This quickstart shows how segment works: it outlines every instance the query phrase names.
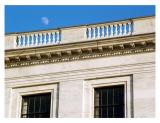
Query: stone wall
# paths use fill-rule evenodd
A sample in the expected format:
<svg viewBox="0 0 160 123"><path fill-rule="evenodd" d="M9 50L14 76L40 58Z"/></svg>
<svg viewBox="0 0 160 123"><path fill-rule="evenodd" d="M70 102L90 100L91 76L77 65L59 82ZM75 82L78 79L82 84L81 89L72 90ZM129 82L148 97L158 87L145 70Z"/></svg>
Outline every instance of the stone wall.
<svg viewBox="0 0 160 123"><path fill-rule="evenodd" d="M6 114L5 112L6 117L17 117L20 115L11 115L13 111L11 107L13 106L18 109L19 108L16 102L13 98L16 98L11 96L15 89L21 88L22 89L31 86L48 85L52 84L53 85L58 83L58 88L57 93L58 91L57 102L57 117L93 117L92 113L90 109L92 106L90 100L87 100L87 95L90 96L90 92L85 91L86 84L88 80L106 78L113 78L127 76L132 76L133 88L133 106L128 108L133 111L133 117L155 117L155 52L149 53L144 53L132 55L118 56L85 60L74 61L70 62L66 62L53 64L39 65L24 67L13 68L5 70L6 97L5 102Z"/></svg>

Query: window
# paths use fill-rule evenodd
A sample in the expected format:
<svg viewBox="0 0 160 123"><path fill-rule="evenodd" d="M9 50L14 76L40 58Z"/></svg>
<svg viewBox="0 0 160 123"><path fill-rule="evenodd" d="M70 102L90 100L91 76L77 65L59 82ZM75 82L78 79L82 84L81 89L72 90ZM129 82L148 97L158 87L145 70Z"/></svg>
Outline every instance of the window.
<svg viewBox="0 0 160 123"><path fill-rule="evenodd" d="M112 117L122 117L129 118L134 117L133 102L133 77L132 75L129 75L125 76L116 76L99 78L95 78L87 80L85 80L84 85L84 99L82 100L86 101L84 103L84 112L85 112L83 116L86 117L92 117L90 118L97 117L106 117L104 116L102 115L107 115L109 118L110 112L108 111L112 108L113 113ZM114 104L116 100L110 105L108 103L109 101L113 100L113 97L118 100L120 100L117 102L123 101L123 103L122 104L118 103L119 104ZM118 109L122 112L115 114L116 109L118 110L117 107L121 109ZM107 99L102 102L102 95L106 95L107 96L103 96L103 100L104 98ZM112 96L109 96L108 93L112 93ZM111 99L112 100L108 100L107 98ZM107 92L110 90L112 92ZM115 109L115 105L117 105L117 106ZM109 105L111 107L109 110ZM106 94L105 93L104 89L105 91L106 89ZM105 105L105 101L107 102ZM105 109L102 107L106 107ZM123 109L120 107L124 107ZM117 98L115 97L116 95L117 97ZM123 115L123 116L120 115L124 114ZM103 110L105 111L100 111ZM119 115L121 116L116 116ZM102 88L102 92L101 90ZM119 94L116 94L117 93ZM89 113L86 113L87 112ZM106 113L103 113L104 112Z"/></svg>
<svg viewBox="0 0 160 123"><path fill-rule="evenodd" d="M115 85L117 86L112 86L97 88L94 89L94 117L101 118L121 118L125 117L125 112L124 99L125 101L124 94L124 85Z"/></svg>
<svg viewBox="0 0 160 123"><path fill-rule="evenodd" d="M48 118L50 117L50 113L51 97L51 93L43 93L45 94L32 95L26 96L22 96L22 106L21 117L24 118Z"/></svg>
<svg viewBox="0 0 160 123"><path fill-rule="evenodd" d="M16 85L19 87L15 87L15 84L13 87L11 86L13 88L10 96L14 98L11 98L11 104L10 102L11 110L9 112L9 117L15 118L19 118L22 117L22 114L26 114L26 118L29 112L25 112L25 107L22 106L28 105L27 106L27 110L29 105L29 98L27 103L27 101L24 101L28 99L26 98L34 97L34 101L35 99L36 101L35 96L39 97L38 96L42 95L44 96L48 94L48 96L50 99L50 118L54 118L58 116L58 110L57 106L58 102L58 97L59 93L58 88L58 83L49 82L51 81L45 82L41 77L41 79L43 82L43 84L39 83L37 83L37 78L33 78L35 77L31 78L35 80L31 81L30 79L29 83L26 79L27 82L24 83L22 78L22 81L19 82L22 83L22 86L18 84ZM40 101L43 99L39 99ZM24 103L26 102L27 104ZM23 117L25 117L24 115Z"/></svg>

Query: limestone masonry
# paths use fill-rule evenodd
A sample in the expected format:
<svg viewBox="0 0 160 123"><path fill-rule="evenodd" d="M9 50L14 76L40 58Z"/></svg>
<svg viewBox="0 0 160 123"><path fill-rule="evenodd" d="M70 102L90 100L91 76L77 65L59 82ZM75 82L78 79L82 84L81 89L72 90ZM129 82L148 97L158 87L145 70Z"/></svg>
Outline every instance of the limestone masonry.
<svg viewBox="0 0 160 123"><path fill-rule="evenodd" d="M120 21L95 24L61 28L59 29L35 31L31 32L14 33L5 35L5 117L41 117L40 112L44 108L39 108L38 114L35 107L33 112L29 109L37 104L31 105L31 98L36 97L35 95L50 94L50 100L49 111L49 117L56 117L60 118L75 117L79 118L106 117L155 117L155 16L150 16L148 17L144 17L131 19ZM106 89L113 89L113 102L109 105L110 100L112 100L112 96L105 95L97 95L104 90L108 93L110 92ZM123 94L117 96L115 89L120 88L120 86ZM117 103L115 101L116 99L120 100L122 96L123 104ZM24 99L29 99L30 101L26 103ZM106 99L107 104L102 104ZM120 108L116 110L117 106Z"/></svg>

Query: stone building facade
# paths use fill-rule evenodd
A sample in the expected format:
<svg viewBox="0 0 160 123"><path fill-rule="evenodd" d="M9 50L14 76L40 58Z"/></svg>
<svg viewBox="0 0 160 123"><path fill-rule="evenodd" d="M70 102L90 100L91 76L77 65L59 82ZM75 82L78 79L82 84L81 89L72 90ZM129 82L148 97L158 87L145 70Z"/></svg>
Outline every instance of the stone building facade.
<svg viewBox="0 0 160 123"><path fill-rule="evenodd" d="M49 30L45 30L10 34L5 34L5 117L53 117L64 118L73 117L81 118L104 117L155 117L155 16L151 16L147 17L136 18L120 21L86 25Z"/></svg>

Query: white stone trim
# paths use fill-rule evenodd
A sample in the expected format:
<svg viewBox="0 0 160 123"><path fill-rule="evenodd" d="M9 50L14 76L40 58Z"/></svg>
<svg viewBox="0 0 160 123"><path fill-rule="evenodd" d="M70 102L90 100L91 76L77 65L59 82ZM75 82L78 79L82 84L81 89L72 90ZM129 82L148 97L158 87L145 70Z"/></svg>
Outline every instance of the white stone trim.
<svg viewBox="0 0 160 123"><path fill-rule="evenodd" d="M94 115L94 88L98 87L102 87L114 85L119 85L123 84L125 89L125 117L127 118L134 117L132 116L133 110L132 108L131 110L132 105L133 101L132 103L133 97L131 95L133 94L132 89L132 83L131 76L122 76L124 77L119 77L105 78L99 79L87 80L83 83L85 83L84 96L84 100L83 98L84 103L82 104L86 104L90 103L89 104L89 108L87 109L87 104L86 106L86 108L84 105L83 112L83 117L92 117L93 119ZM89 97L87 96L90 95ZM87 99L88 98L90 99Z"/></svg>
<svg viewBox="0 0 160 123"><path fill-rule="evenodd" d="M58 84L47 84L49 85L45 85L33 86L34 85L29 86L16 88L12 88L10 105L9 117L20 118L21 116L22 99L22 96L27 95L43 93L47 93L50 92L51 94L51 110L50 117L57 117L57 109L58 93Z"/></svg>

